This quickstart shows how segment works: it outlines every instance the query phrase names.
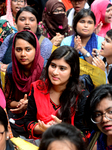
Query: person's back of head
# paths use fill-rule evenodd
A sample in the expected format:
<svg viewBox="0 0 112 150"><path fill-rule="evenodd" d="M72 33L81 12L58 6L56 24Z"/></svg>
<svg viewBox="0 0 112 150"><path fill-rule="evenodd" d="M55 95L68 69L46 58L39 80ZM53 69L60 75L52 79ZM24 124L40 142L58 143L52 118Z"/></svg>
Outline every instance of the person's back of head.
<svg viewBox="0 0 112 150"><path fill-rule="evenodd" d="M66 148L66 150L71 150L69 149L76 150L84 150L86 149L85 144L82 138L81 133L77 128L69 124L61 123L59 124L54 125L49 128L43 133L41 142L39 148L39 150L51 150L55 148L55 150L64 149Z"/></svg>

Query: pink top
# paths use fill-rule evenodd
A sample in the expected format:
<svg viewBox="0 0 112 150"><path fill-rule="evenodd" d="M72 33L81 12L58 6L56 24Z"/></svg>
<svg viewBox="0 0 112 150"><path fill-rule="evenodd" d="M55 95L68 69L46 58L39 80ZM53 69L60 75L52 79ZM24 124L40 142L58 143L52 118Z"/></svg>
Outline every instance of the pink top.
<svg viewBox="0 0 112 150"><path fill-rule="evenodd" d="M4 109L6 106L6 102L5 97L1 88L0 89L0 106Z"/></svg>

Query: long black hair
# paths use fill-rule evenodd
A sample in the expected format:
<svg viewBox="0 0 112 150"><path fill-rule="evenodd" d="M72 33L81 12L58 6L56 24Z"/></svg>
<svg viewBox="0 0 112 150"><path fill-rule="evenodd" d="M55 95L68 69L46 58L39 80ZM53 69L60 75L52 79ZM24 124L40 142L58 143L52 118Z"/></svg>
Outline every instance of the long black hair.
<svg viewBox="0 0 112 150"><path fill-rule="evenodd" d="M48 82L47 83L48 91L51 89L52 85L52 84L49 78L48 69L50 65L52 60L64 58L65 62L71 67L71 75L68 82L66 86L66 88L62 93L59 100L60 100L60 103L61 107L59 111L58 112L58 117L64 121L65 122L71 122L71 117L72 113L74 113L76 106L76 100L77 94L78 96L80 92L79 87L79 70L80 72L79 63L79 57L77 52L73 47L67 46L62 46L58 48L51 54L51 55L47 62L45 70L46 71L45 78ZM72 111L71 113L71 108L73 108Z"/></svg>

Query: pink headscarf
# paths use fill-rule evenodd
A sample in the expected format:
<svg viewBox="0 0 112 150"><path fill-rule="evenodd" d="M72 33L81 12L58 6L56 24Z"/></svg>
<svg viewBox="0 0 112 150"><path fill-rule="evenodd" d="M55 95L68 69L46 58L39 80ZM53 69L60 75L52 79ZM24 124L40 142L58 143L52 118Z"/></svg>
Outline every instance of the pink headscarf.
<svg viewBox="0 0 112 150"><path fill-rule="evenodd" d="M36 50L35 57L29 72L30 72L30 76L28 77L26 77L23 70L19 64L16 58L15 53L14 42L15 38L18 33L22 32L24 31L21 31L19 32L15 35L13 40L12 55L12 76L15 84L20 91L25 92L29 92L30 90L30 84L35 81L38 80L42 72L44 64L44 60L42 56L40 54L40 46L37 38L35 34L30 31L28 32L30 32L35 36L36 40Z"/></svg>
<svg viewBox="0 0 112 150"><path fill-rule="evenodd" d="M14 26L12 13L11 8L11 0L6 0L6 8L7 6L6 15L6 20L9 21L10 25L13 26Z"/></svg>
<svg viewBox="0 0 112 150"><path fill-rule="evenodd" d="M9 21L10 25L13 26L14 26L14 22L15 20L13 18L11 7L11 0L6 0L6 9L7 7L6 14L6 20ZM27 6L27 0L24 0L25 4L24 6Z"/></svg>
<svg viewBox="0 0 112 150"><path fill-rule="evenodd" d="M108 4L110 4L112 3L108 0L96 0L92 3L91 7L91 11L92 10L96 18L96 27L100 22L101 20L103 24L103 25L99 33L97 34L100 36L105 37L107 31L111 29L111 23L105 23L105 14Z"/></svg>

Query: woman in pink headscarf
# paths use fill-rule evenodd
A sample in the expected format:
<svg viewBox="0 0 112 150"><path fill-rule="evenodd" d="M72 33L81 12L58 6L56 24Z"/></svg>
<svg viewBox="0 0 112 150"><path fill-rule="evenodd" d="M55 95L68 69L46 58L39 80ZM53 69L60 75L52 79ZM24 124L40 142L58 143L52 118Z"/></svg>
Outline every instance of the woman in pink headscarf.
<svg viewBox="0 0 112 150"><path fill-rule="evenodd" d="M5 15L1 17L0 18L0 19L4 19L8 21L9 21L10 24L13 28L14 29L16 30L16 26L15 19L16 15L20 8L24 7L25 5L26 7L26 0L6 0L6 8L7 12L6 10L6 15Z"/></svg>
<svg viewBox="0 0 112 150"><path fill-rule="evenodd" d="M112 15L112 5L110 1L108 0L96 0L92 3L91 7L91 11L92 10L96 18L96 28L99 27L97 28L101 30L98 32L98 30L96 30L99 36L105 37L107 31L111 29Z"/></svg>

